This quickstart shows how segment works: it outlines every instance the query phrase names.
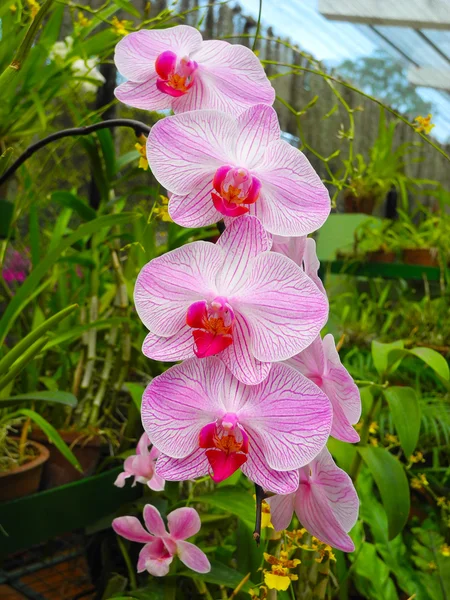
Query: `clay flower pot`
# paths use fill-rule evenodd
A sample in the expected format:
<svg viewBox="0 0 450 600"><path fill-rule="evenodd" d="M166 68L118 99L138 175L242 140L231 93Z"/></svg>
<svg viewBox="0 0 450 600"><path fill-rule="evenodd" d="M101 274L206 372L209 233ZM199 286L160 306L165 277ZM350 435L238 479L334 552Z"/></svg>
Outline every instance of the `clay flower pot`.
<svg viewBox="0 0 450 600"><path fill-rule="evenodd" d="M32 432L31 437L39 442L48 448L50 455L48 462L46 463L42 479L42 485L43 489L49 489L75 481L76 481L93 474L100 457L101 440L97 435L89 436L84 435L78 431L58 431L62 438L70 448L82 466L83 472L79 472L71 465L42 431L38 429Z"/></svg>
<svg viewBox="0 0 450 600"><path fill-rule="evenodd" d="M391 251L386 251L380 250L378 251L374 251L366 253L366 261L373 263L391 263L395 262L396 258L396 254Z"/></svg>
<svg viewBox="0 0 450 600"><path fill-rule="evenodd" d="M407 264L425 266L439 266L438 253L437 249L433 248L408 248L403 251L403 262Z"/></svg>
<svg viewBox="0 0 450 600"><path fill-rule="evenodd" d="M362 194L357 196L350 191L347 191L344 196L344 212L348 214L349 213L361 213L365 214L372 215L375 205L375 197L372 195L364 195Z"/></svg>
<svg viewBox="0 0 450 600"><path fill-rule="evenodd" d="M36 457L24 464L6 472L0 472L0 502L8 501L35 493L38 489L40 484L44 465L49 458L50 452L45 446L34 441L28 440L28 444L34 447L37 453Z"/></svg>

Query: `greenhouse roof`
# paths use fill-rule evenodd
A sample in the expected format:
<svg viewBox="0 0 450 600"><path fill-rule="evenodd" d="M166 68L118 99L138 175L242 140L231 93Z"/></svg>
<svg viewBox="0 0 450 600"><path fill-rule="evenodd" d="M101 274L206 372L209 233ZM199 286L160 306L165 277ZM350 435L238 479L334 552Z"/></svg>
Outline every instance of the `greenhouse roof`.
<svg viewBox="0 0 450 600"><path fill-rule="evenodd" d="M429 71L416 71L416 67L431 67L438 70L441 76L439 80L443 86L444 78L450 70L450 30L427 28L420 29L395 25L346 22L339 20L330 20L319 12L319 0L292 0L280 2L279 0L263 0L262 22L272 27L276 35L288 37L295 43L332 68L347 59L355 60L360 57L373 55L376 51L381 49L404 63L412 71L410 78L415 77L415 82L428 80ZM422 99L432 104L434 108L433 121L436 125L433 135L442 142L450 141L450 91L421 86L417 86L417 91ZM239 4L246 11L256 18L259 10L259 0L240 0ZM447 0L440 0L444 6ZM447 82L450 88L450 77ZM450 19L450 5L448 9Z"/></svg>

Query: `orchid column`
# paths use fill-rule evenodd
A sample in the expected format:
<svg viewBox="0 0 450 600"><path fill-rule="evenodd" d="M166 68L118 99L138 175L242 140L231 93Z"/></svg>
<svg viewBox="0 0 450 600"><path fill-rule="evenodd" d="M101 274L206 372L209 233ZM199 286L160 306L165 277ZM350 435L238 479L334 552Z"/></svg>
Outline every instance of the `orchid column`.
<svg viewBox="0 0 450 600"><path fill-rule="evenodd" d="M176 114L154 124L146 146L151 171L170 195L169 214L175 222L184 227L202 227L223 220L226 228L216 244L195 241L155 259L143 267L134 288L137 313L149 331L142 352L151 359L172 362L182 361L151 381L142 398L142 420L146 433L134 458L126 463L120 486L130 475L156 489L166 480L183 481L210 474L214 482L223 481L239 469L270 496L273 525L280 530L289 526L294 510L303 525L323 542L349 552L354 548L348 533L357 518L358 500L350 478L336 466L325 445L330 434L348 443L359 440L353 426L361 415L358 389L340 361L331 336L319 337L329 315L325 291L317 275L318 264L314 241L306 237L323 225L331 209L328 192L304 154L282 139L273 103L275 94L257 58L248 48L219 41L203 41L199 31L184 25L165 30L143 30L126 36L116 47L115 65L127 80L115 90L118 100L145 110L172 109ZM159 576L168 572L167 560L177 552L186 555L184 543L172 532L169 514L170 535L147 508L148 534L133 521L114 522L117 533L146 544L138 567ZM202 573L208 567L202 557L188 558L183 562ZM157 560L164 561L164 569L154 565Z"/></svg>

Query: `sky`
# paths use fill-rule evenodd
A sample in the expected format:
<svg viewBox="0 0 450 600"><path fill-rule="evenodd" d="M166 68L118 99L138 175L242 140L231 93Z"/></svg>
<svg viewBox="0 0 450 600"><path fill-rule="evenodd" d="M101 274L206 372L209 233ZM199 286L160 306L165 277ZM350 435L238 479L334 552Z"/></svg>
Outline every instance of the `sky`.
<svg viewBox="0 0 450 600"><path fill-rule="evenodd" d="M335 66L347 59L352 59L373 54L379 48L406 62L405 58L380 37L369 26L328 20L318 12L318 0L263 0L262 21L265 25L270 25L277 36L288 37L296 44L329 66ZM394 27L377 27L378 31L393 41L414 61L422 66L429 65L441 68L450 68L450 64L430 47L413 29ZM450 94L420 87L416 89L423 99L432 103L436 108L433 120L436 126L432 134L441 142L450 141ZM450 31L432 31L426 30L426 34L450 57ZM259 9L259 0L239 0L239 4L245 13L257 18Z"/></svg>

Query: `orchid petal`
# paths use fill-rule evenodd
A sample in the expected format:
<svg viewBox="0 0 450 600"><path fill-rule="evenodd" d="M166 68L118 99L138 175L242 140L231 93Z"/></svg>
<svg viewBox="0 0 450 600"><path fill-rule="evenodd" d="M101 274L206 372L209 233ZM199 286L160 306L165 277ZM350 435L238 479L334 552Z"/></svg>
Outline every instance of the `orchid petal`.
<svg viewBox="0 0 450 600"><path fill-rule="evenodd" d="M140 552L138 561L137 572L140 573L146 570L153 576L164 576L168 574L171 562L172 562L173 558L168 552L164 545L163 541L159 538L155 538L155 541L151 544L146 544Z"/></svg>
<svg viewBox="0 0 450 600"><path fill-rule="evenodd" d="M168 208L169 214L173 221L182 226L189 228L207 226L217 223L222 217L221 213L217 211L211 196L213 188L211 181L207 177L205 182L203 182L196 187L187 195L171 194Z"/></svg>
<svg viewBox="0 0 450 600"><path fill-rule="evenodd" d="M290 494L272 496L266 500L270 506L270 516L272 525L276 531L281 531L288 528L291 522L294 511L295 492Z"/></svg>
<svg viewBox="0 0 450 600"><path fill-rule="evenodd" d="M249 326L244 317L236 312L233 327L233 343L220 354L220 358L238 380L248 385L255 385L266 379L271 367L271 362L262 362L258 360L253 356L251 348L251 335Z"/></svg>
<svg viewBox="0 0 450 600"><path fill-rule="evenodd" d="M147 334L142 347L142 351L145 356L154 360L158 360L170 362L174 362L187 359L194 356L194 348L192 330L189 326L185 325L176 333L169 337L158 336L152 333Z"/></svg>
<svg viewBox="0 0 450 600"><path fill-rule="evenodd" d="M302 350L312 342L326 322L328 314L328 302L315 285L294 262L279 254L271 252L258 255L252 262L252 272L245 285L240 289L235 309L245 317L250 329L253 355L260 361L279 361L288 359Z"/></svg>
<svg viewBox="0 0 450 600"><path fill-rule="evenodd" d="M241 466L241 470L250 480L259 485L264 489L279 494L285 494L293 492L298 488L299 474L298 470L281 472L273 470L268 466L264 456L264 451L259 445L257 440L252 437L249 431L249 452L246 463Z"/></svg>
<svg viewBox="0 0 450 600"><path fill-rule="evenodd" d="M255 170L255 175L260 179L262 186L259 200L250 207L250 213L256 215L263 223L268 232L283 236L301 236L309 234L321 227L329 215L331 205L328 192L321 180L307 159L300 151L281 139L268 146L262 162Z"/></svg>
<svg viewBox="0 0 450 600"><path fill-rule="evenodd" d="M261 223L257 218L250 216L242 216L241 218L234 220L232 224L226 228L218 240L216 245L222 249L226 258L223 265L218 282L218 288L227 290L227 294L231 295L237 293L248 275L248 271L250 267L251 260L259 254L270 250L271 244L271 239L266 233Z"/></svg>
<svg viewBox="0 0 450 600"><path fill-rule="evenodd" d="M304 269L306 273L314 282L322 293L326 296L326 291L324 287L323 283L318 274L320 263L317 256L316 249L316 244L315 240L311 238L307 238L303 261L304 263Z"/></svg>
<svg viewBox="0 0 450 600"><path fill-rule="evenodd" d="M167 517L168 527L171 537L175 540L184 540L193 536L199 532L201 525L200 517L195 509L187 507L183 507L172 511Z"/></svg>
<svg viewBox="0 0 450 600"><path fill-rule="evenodd" d="M326 362L322 340L319 334L310 345L297 355L288 360L287 363L294 367L304 375L314 381L320 387L326 370Z"/></svg>
<svg viewBox="0 0 450 600"><path fill-rule="evenodd" d="M208 92L201 105L204 108L210 108L237 115L241 114L247 107L260 103L272 105L275 98L275 92L270 83L259 60L249 48L241 45L232 45L224 41L214 40L203 42L201 49L196 52L193 58L200 64L197 79ZM184 106L184 110L192 110L193 107L188 108ZM199 107L198 103L195 108Z"/></svg>
<svg viewBox="0 0 450 600"><path fill-rule="evenodd" d="M177 549L179 558L187 567L199 573L208 573L211 569L210 563L205 553L192 543L180 541L177 544Z"/></svg>
<svg viewBox="0 0 450 600"><path fill-rule="evenodd" d="M155 62L158 56L168 50L172 50L179 56L187 55L201 48L202 42L202 36L196 28L180 25L169 29L162 29L142 30L131 33L122 39L116 46L114 60L119 72L128 79L135 82L145 82L155 70Z"/></svg>
<svg viewBox="0 0 450 600"><path fill-rule="evenodd" d="M147 483L147 485L151 490L156 491L160 491L164 490L165 486L165 479L156 473L154 473L152 477Z"/></svg>
<svg viewBox="0 0 450 600"><path fill-rule="evenodd" d="M286 237L275 235L273 237L272 251L277 252L286 256L295 262L298 266L302 266L303 258L308 237L304 236L294 237Z"/></svg>
<svg viewBox="0 0 450 600"><path fill-rule="evenodd" d="M145 504L143 511L143 517L147 528L149 532L158 537L163 537L167 535L165 525L160 513L156 507L150 504Z"/></svg>
<svg viewBox="0 0 450 600"><path fill-rule="evenodd" d="M239 164L244 164L250 169L258 166L262 159L268 145L280 139L280 129L276 112L272 107L262 104L258 104L250 108L241 114L237 119L239 131L236 142L236 159Z"/></svg>
<svg viewBox="0 0 450 600"><path fill-rule="evenodd" d="M150 261L140 272L135 286L134 297L136 308L140 318L151 332L166 337L172 336L184 326L186 321L186 313L190 304L203 298L215 290L215 281L216 275L224 259L223 253L216 245L206 242L194 242L172 251Z"/></svg>
<svg viewBox="0 0 450 600"><path fill-rule="evenodd" d="M141 436L137 445L136 452L137 455L149 455L148 447L150 444L150 442L146 433L144 432Z"/></svg>
<svg viewBox="0 0 450 600"><path fill-rule="evenodd" d="M229 147L233 145L237 127L236 122L231 115L208 110L202 110L180 114L162 119L153 126L149 135L147 143L147 154L154 176L166 189L175 194L186 195L208 182L212 183L215 172L221 166L228 163Z"/></svg>
<svg viewBox="0 0 450 600"><path fill-rule="evenodd" d="M196 451L184 458L179 459L170 457L165 455L160 456L156 464L156 472L165 479L171 481L181 481L192 480L209 474L210 468L204 449L198 448Z"/></svg>
<svg viewBox="0 0 450 600"><path fill-rule="evenodd" d="M200 360L194 359L188 360L180 365L176 365L159 376L153 379L144 392L141 411L143 424L152 442L162 453L174 458L185 458L198 448L200 431L202 427L215 420L220 412L225 412L220 397L219 390L225 374L225 368L222 362L214 358ZM159 469L159 474L166 478Z"/></svg>
<svg viewBox="0 0 450 600"><path fill-rule="evenodd" d="M132 476L132 474L131 473L121 472L117 477L114 483L115 486L121 488L125 487L126 479Z"/></svg>
<svg viewBox="0 0 450 600"><path fill-rule="evenodd" d="M238 414L240 423L262 450L266 463L273 469L279 471L289 471L307 464L321 451L327 441L331 427L332 413L330 402L324 393L304 376L285 364L273 364L267 378L260 384L251 388L247 401Z"/></svg>
<svg viewBox="0 0 450 600"><path fill-rule="evenodd" d="M132 516L122 516L124 517L119 517L113 520L112 525L115 533L128 540L138 542L145 543L152 540L153 536L145 530L137 518Z"/></svg>
<svg viewBox="0 0 450 600"><path fill-rule="evenodd" d="M170 108L171 102L170 97L159 90L157 86L157 75L153 74L149 79L144 82L138 82L128 81L115 88L114 93L117 99L123 103L139 109L157 111Z"/></svg>
<svg viewBox="0 0 450 600"><path fill-rule="evenodd" d="M212 470L211 478L215 483L219 483L225 480L238 470L247 460L247 456L243 453L230 452L229 454L219 449L214 448L206 451L207 458Z"/></svg>

